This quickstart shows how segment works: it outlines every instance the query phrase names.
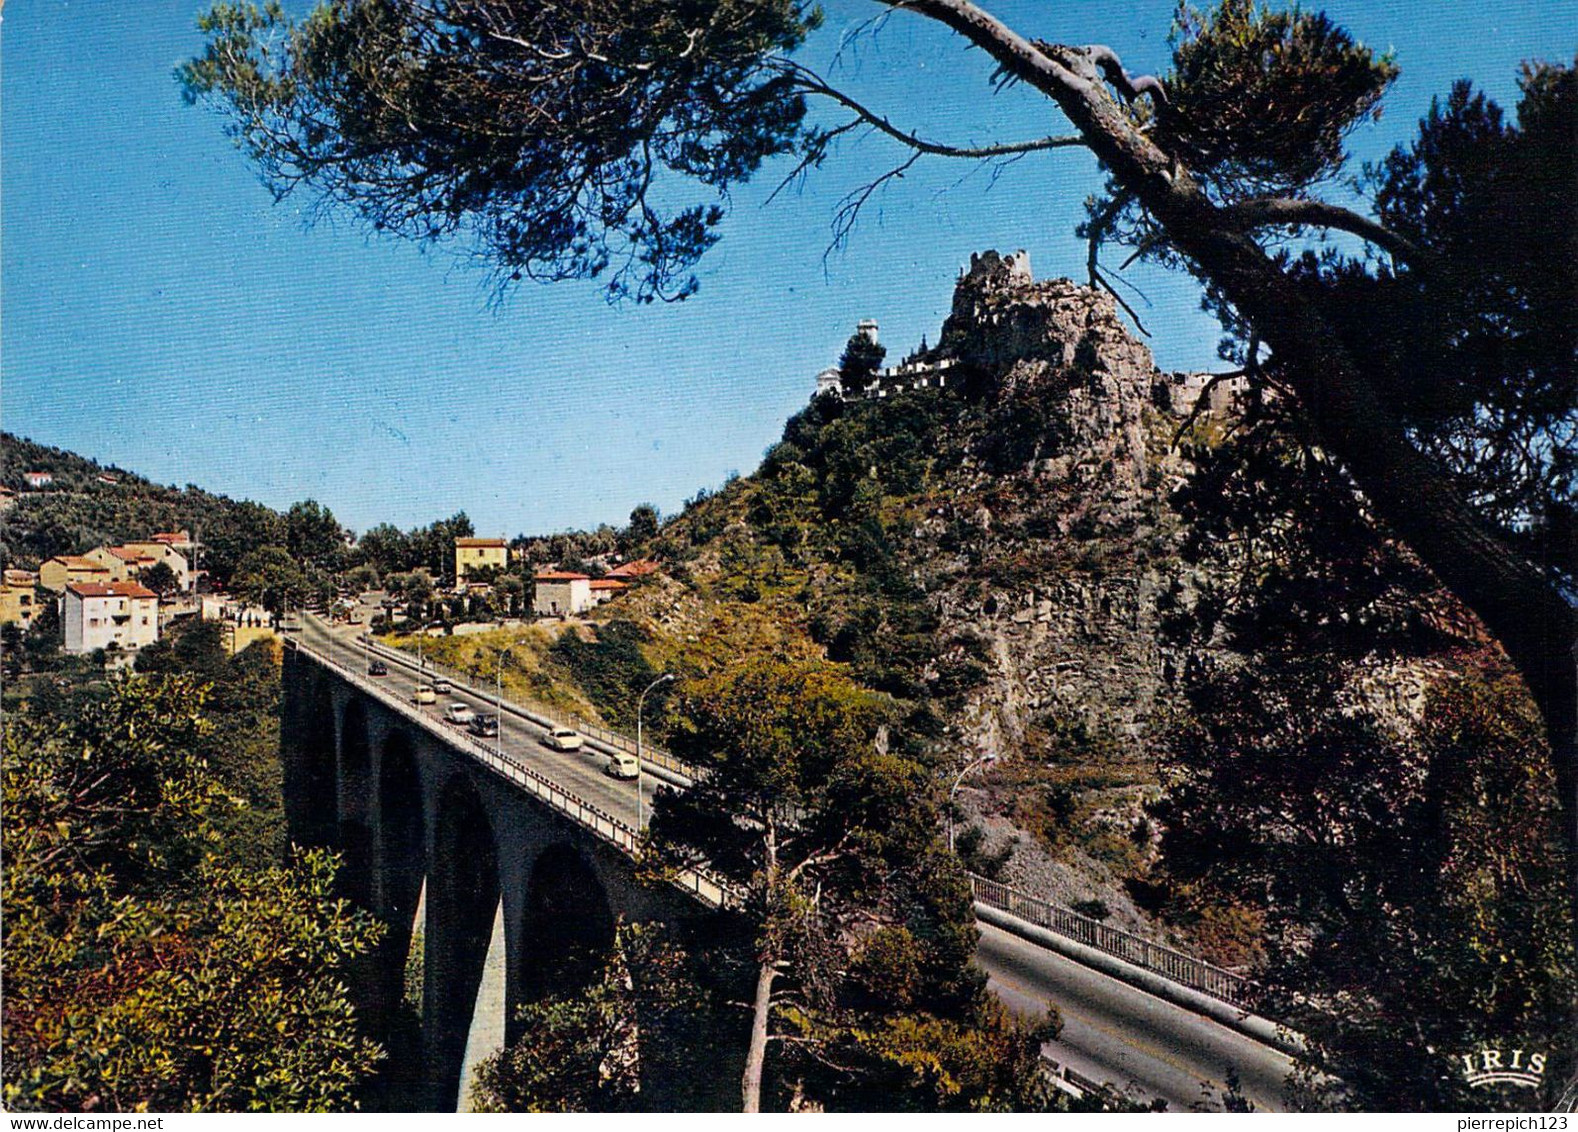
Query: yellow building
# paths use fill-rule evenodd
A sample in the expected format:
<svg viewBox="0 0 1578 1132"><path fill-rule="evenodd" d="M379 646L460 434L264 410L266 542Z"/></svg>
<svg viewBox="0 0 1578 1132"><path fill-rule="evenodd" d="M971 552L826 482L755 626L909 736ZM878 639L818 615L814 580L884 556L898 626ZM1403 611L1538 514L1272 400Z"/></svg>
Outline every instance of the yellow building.
<svg viewBox="0 0 1578 1132"><path fill-rule="evenodd" d="M14 569L5 569L3 573L3 583L0 587L0 624L16 624L25 630L30 628L39 607L36 591L39 576L29 571Z"/></svg>
<svg viewBox="0 0 1578 1132"><path fill-rule="evenodd" d="M62 594L70 583L106 583L114 580L108 567L90 559L79 556L66 555L54 557L43 563L39 571L39 582L45 589Z"/></svg>
<svg viewBox="0 0 1578 1132"><path fill-rule="evenodd" d="M176 577L178 590L185 591L191 589L190 565L187 557L169 543L164 540L164 536L156 535L150 540L127 541L122 547L116 549L128 551L165 564L172 570Z"/></svg>
<svg viewBox="0 0 1578 1132"><path fill-rule="evenodd" d="M116 582L136 580L142 570L152 566L157 560L152 555L124 546L99 546L83 557L99 564L110 572L110 580Z"/></svg>
<svg viewBox="0 0 1578 1132"><path fill-rule="evenodd" d="M506 540L499 538L456 538L455 543L455 576L457 584L465 581L468 575L490 567L502 572L508 567L508 546Z"/></svg>

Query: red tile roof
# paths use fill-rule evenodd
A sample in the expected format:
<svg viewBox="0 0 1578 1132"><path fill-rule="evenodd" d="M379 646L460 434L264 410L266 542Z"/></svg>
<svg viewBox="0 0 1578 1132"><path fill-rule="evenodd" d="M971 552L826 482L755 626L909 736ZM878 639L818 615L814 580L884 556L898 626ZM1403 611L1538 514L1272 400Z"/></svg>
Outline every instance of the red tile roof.
<svg viewBox="0 0 1578 1132"><path fill-rule="evenodd" d="M72 555L60 555L50 560L60 562L72 570L85 570L102 573L109 573L109 568L101 563L84 557Z"/></svg>
<svg viewBox="0 0 1578 1132"><path fill-rule="evenodd" d="M116 596L121 597L155 599L156 593L136 583L130 582L122 582L100 583L87 582L69 584L66 590L80 597L103 597Z"/></svg>
<svg viewBox="0 0 1578 1132"><path fill-rule="evenodd" d="M150 554L123 546L112 546L103 548L121 560L131 563L151 563L156 560Z"/></svg>
<svg viewBox="0 0 1578 1132"><path fill-rule="evenodd" d="M156 532L150 541L169 544L190 542L190 536L186 530L175 532Z"/></svg>
<svg viewBox="0 0 1578 1132"><path fill-rule="evenodd" d="M659 568L659 564L655 560L649 559L640 559L626 563L609 571L608 576L614 578L629 578L646 576L656 572Z"/></svg>
<svg viewBox="0 0 1578 1132"><path fill-rule="evenodd" d="M506 540L502 538L482 538L463 537L455 539L455 546L473 548L479 547L496 548L503 548L507 546Z"/></svg>
<svg viewBox="0 0 1578 1132"><path fill-rule="evenodd" d="M590 581L589 588L593 590L624 590L629 588L628 584L612 578L603 578Z"/></svg>
<svg viewBox="0 0 1578 1132"><path fill-rule="evenodd" d="M589 580L589 575L578 573L555 571L537 573L534 580L541 581L560 581Z"/></svg>
<svg viewBox="0 0 1578 1132"><path fill-rule="evenodd" d="M31 586L36 584L38 579L36 573L20 569L8 568L3 572L4 584L14 586Z"/></svg>

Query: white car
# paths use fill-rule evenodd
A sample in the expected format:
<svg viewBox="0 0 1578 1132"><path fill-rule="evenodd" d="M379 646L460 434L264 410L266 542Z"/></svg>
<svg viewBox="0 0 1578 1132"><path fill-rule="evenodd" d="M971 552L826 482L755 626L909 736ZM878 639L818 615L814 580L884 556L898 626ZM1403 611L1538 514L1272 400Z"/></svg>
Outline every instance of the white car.
<svg viewBox="0 0 1578 1132"><path fill-rule="evenodd" d="M634 755L624 752L617 752L610 757L605 767L605 774L617 779L633 779L639 776L639 764Z"/></svg>
<svg viewBox="0 0 1578 1132"><path fill-rule="evenodd" d="M542 741L544 745L559 751L572 751L581 749L583 745L583 739L579 734L569 728L559 727L549 731Z"/></svg>
<svg viewBox="0 0 1578 1132"><path fill-rule="evenodd" d="M436 694L450 694L452 691L452 684L447 678L439 677L433 681L433 688Z"/></svg>
<svg viewBox="0 0 1578 1132"><path fill-rule="evenodd" d="M444 719L448 722L459 725L469 724L474 717L475 712L467 705L460 702L452 702L445 708Z"/></svg>
<svg viewBox="0 0 1578 1132"><path fill-rule="evenodd" d="M433 687L425 684L418 684L413 692L412 699L413 703L420 705L434 704L436 700L436 695Z"/></svg>

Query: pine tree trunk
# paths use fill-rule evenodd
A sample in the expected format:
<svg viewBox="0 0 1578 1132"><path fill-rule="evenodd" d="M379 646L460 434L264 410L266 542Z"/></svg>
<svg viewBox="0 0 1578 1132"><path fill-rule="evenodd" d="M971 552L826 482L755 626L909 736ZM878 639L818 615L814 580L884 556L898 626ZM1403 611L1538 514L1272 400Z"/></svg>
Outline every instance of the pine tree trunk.
<svg viewBox="0 0 1578 1132"><path fill-rule="evenodd" d="M746 1113L760 1112L761 1088L767 1041L772 988L777 973L775 961L770 957L763 960L759 969L753 1006L751 1034L742 1082L742 1111Z"/></svg>

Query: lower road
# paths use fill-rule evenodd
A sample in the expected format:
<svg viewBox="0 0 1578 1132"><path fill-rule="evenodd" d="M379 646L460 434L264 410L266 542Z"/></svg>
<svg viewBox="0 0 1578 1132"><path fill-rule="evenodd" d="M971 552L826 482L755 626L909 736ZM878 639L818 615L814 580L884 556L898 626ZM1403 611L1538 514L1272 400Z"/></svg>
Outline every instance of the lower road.
<svg viewBox="0 0 1578 1132"><path fill-rule="evenodd" d="M1230 1074L1238 1076L1240 1093L1259 1111L1283 1111L1283 1086L1292 1068L1291 1058L1219 1023L1162 1000L991 925L982 922L976 962L988 973L990 987L1016 1014L1043 1016L1048 1006L1056 1006L1064 1022L1061 1036L1046 1047L1047 1056L1088 1080L1109 1086L1137 1101L1165 1100L1170 1111L1187 1111L1197 1106L1220 1111Z"/></svg>
<svg viewBox="0 0 1578 1132"><path fill-rule="evenodd" d="M1173 1112L1199 1107L1220 1109L1230 1073L1239 1077L1241 1094L1258 1110L1282 1110L1282 1087L1292 1068L1290 1058L1216 1022L1166 1002L984 922L976 961L988 975L990 988L1017 1014L1043 1017L1048 1006L1056 1006L1064 1022L1061 1036L1046 1047L1047 1056L1089 1081L1110 1086L1136 1101L1164 1100ZM635 781L614 779L604 773L608 758L588 750L560 753L541 744L546 730L504 711L497 745L504 757L546 777L633 828L636 823ZM306 617L300 635L302 643L360 675L367 672L369 658L355 638L357 628L332 629L316 618ZM410 703L416 685L434 679L392 661L387 674L367 681ZM458 685L423 710L438 718L447 704L461 701L476 711L495 712L493 699ZM644 774L645 797L668 784ZM458 745L467 743L456 726Z"/></svg>

